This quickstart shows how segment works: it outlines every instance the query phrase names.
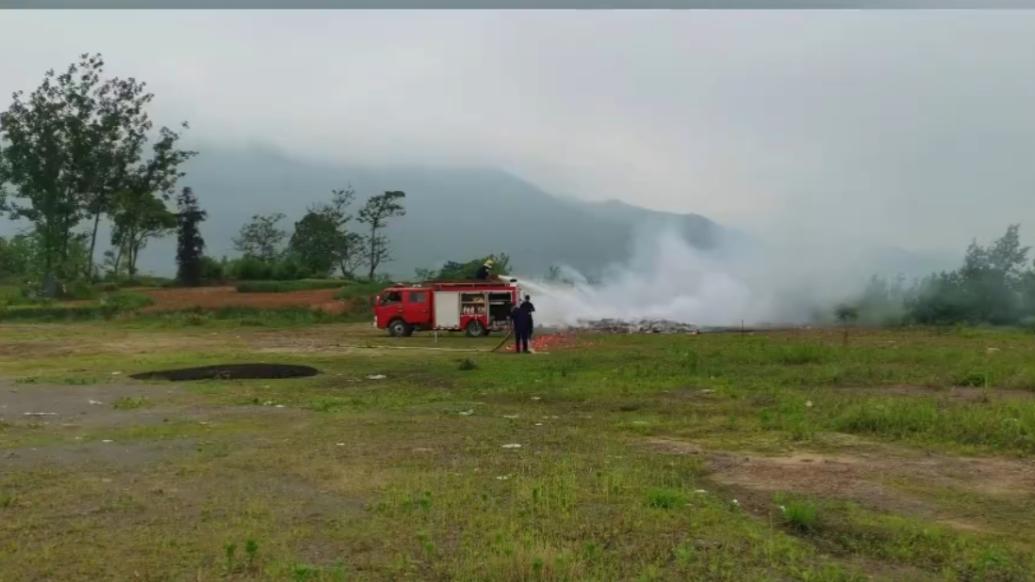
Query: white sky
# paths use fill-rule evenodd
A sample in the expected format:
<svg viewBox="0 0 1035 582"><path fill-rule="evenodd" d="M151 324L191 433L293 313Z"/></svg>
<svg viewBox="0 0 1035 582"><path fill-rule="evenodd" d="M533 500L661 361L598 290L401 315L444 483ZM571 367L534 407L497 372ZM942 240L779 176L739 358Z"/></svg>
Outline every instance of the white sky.
<svg viewBox="0 0 1035 582"><path fill-rule="evenodd" d="M696 213L773 238L858 241L917 249L961 249L972 236L988 239L1001 233L1009 222L1025 222L1029 240L1035 235L1035 125L1035 11L771 11L324 12L0 11L0 108L12 90L34 88L47 67L63 68L82 52L103 52L110 74L142 78L157 95L154 112L159 123L191 122L193 140L224 144L266 143L300 156L375 164L488 165L508 170L554 192L592 199L615 198L656 209Z"/></svg>

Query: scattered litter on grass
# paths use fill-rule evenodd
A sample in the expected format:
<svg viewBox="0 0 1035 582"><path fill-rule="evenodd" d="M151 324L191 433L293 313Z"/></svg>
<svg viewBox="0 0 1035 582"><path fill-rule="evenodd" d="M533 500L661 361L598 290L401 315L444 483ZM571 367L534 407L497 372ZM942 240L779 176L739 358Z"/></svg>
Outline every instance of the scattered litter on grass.
<svg viewBox="0 0 1035 582"><path fill-rule="evenodd" d="M522 445L517 443L509 443L501 446L501 448L510 449L517 449L522 447Z"/></svg>
<svg viewBox="0 0 1035 582"><path fill-rule="evenodd" d="M813 406L813 402L810 400L809 400L805 402L805 406L808 408L812 408Z"/></svg>
<svg viewBox="0 0 1035 582"><path fill-rule="evenodd" d="M542 422L539 422L535 423L535 426L543 426L543 423Z"/></svg>
<svg viewBox="0 0 1035 582"><path fill-rule="evenodd" d="M26 412L22 415L33 417L51 416L55 416L58 414L55 412Z"/></svg>
<svg viewBox="0 0 1035 582"><path fill-rule="evenodd" d="M707 493L707 491L703 489L696 489L694 492L694 493L699 494L703 494Z"/></svg>
<svg viewBox="0 0 1035 582"><path fill-rule="evenodd" d="M512 414L508 415L503 415L503 418L508 419L515 419L519 418L519 415L517 414Z"/></svg>
<svg viewBox="0 0 1035 582"><path fill-rule="evenodd" d="M263 401L263 406L273 406L275 402L268 400L264 402Z"/></svg>
<svg viewBox="0 0 1035 582"><path fill-rule="evenodd" d="M468 410L462 411L461 410L458 414L462 416L471 416L474 412L473 408Z"/></svg>
<svg viewBox="0 0 1035 582"><path fill-rule="evenodd" d="M510 475L500 475L495 477L497 478L495 479L503 481L504 480L508 480L510 477Z"/></svg>
<svg viewBox="0 0 1035 582"><path fill-rule="evenodd" d="M110 443L114 442L113 440L109 439L104 439L100 442L105 443Z"/></svg>
<svg viewBox="0 0 1035 582"><path fill-rule="evenodd" d="M88 402L91 405L103 405L104 403L102 401L90 399Z"/></svg>
<svg viewBox="0 0 1035 582"><path fill-rule="evenodd" d="M118 376L122 374L122 372L120 371L114 371L110 373L112 374L110 375L114 376Z"/></svg>
<svg viewBox="0 0 1035 582"><path fill-rule="evenodd" d="M281 404L277 404L276 406L275 404L275 408L285 408L285 405Z"/></svg>
<svg viewBox="0 0 1035 582"><path fill-rule="evenodd" d="M738 507L739 507L740 503L739 502L735 497L731 502L733 506Z"/></svg>
<svg viewBox="0 0 1035 582"><path fill-rule="evenodd" d="M385 379L388 377L386 375L382 374L372 374L374 375L369 375L368 374L367 379L374 380L380 380Z"/></svg>
<svg viewBox="0 0 1035 582"><path fill-rule="evenodd" d="M1000 349L996 347L989 347L986 349L986 353L990 354L995 353L1000 351Z"/></svg>
<svg viewBox="0 0 1035 582"><path fill-rule="evenodd" d="M541 400L541 397L537 396L532 396L531 399L533 401L537 401Z"/></svg>
<svg viewBox="0 0 1035 582"><path fill-rule="evenodd" d="M342 447L346 445L346 443L344 442L338 442L337 441L336 446Z"/></svg>

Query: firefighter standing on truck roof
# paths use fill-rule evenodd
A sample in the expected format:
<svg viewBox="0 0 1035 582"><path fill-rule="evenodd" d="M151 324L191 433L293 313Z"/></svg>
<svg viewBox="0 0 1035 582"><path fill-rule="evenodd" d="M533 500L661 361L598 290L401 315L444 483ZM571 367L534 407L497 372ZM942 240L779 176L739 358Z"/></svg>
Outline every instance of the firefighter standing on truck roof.
<svg viewBox="0 0 1035 582"><path fill-rule="evenodd" d="M479 280L486 280L490 278L491 271L494 264L493 260L489 259L484 262L484 263L476 272L475 278Z"/></svg>

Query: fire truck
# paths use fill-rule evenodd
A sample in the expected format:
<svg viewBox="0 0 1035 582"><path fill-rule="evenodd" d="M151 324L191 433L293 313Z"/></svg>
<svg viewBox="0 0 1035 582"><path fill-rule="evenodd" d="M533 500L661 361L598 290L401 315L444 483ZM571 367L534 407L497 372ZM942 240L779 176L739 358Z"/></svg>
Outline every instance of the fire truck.
<svg viewBox="0 0 1035 582"><path fill-rule="evenodd" d="M516 280L497 279L485 281L439 282L410 285L396 284L386 288L375 298L375 324L377 328L386 329L391 336L410 336L416 330L464 331L467 335L473 337L487 335L492 331L508 329L510 311L518 302L520 295Z"/></svg>

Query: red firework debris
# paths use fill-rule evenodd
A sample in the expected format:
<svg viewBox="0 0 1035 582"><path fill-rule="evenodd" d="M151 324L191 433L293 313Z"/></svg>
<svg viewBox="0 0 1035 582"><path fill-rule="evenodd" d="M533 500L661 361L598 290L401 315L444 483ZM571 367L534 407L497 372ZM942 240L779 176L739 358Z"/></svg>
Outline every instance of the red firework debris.
<svg viewBox="0 0 1035 582"><path fill-rule="evenodd" d="M530 347L533 352L548 352L554 350L573 348L580 345L578 337L573 333L554 333L556 334L534 335L530 343ZM515 350L515 342L510 342L505 351L513 353Z"/></svg>

